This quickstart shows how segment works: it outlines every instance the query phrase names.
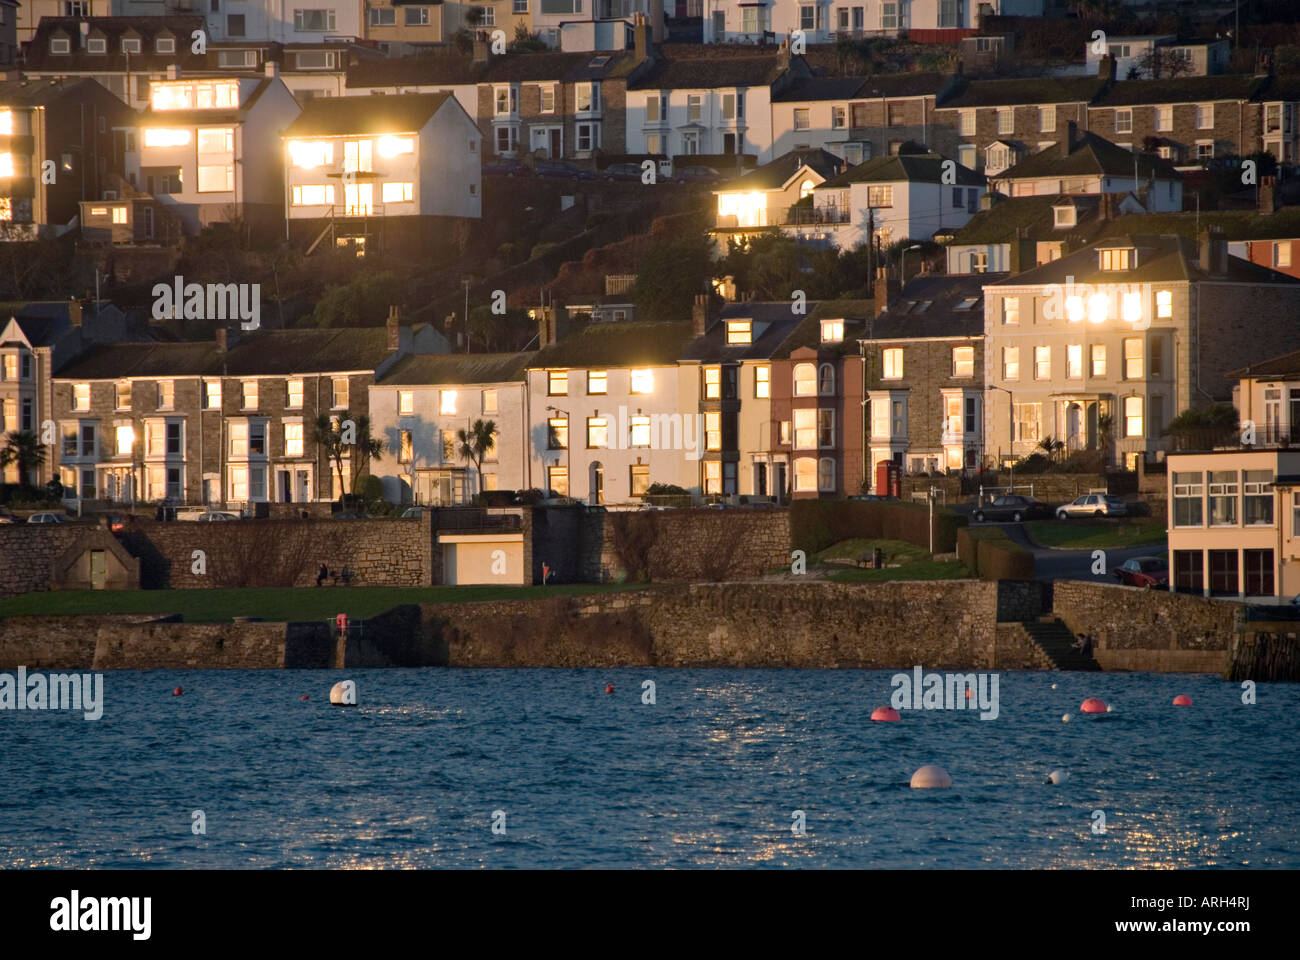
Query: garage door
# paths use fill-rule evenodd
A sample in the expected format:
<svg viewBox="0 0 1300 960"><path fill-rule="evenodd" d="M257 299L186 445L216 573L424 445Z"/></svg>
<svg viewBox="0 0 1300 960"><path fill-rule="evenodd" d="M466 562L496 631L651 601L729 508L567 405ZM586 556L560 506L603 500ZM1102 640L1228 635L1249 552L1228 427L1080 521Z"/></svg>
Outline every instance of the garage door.
<svg viewBox="0 0 1300 960"><path fill-rule="evenodd" d="M453 542L443 544L444 573L443 582L450 585L489 584L502 584L521 585L525 583L522 541L506 541Z"/></svg>

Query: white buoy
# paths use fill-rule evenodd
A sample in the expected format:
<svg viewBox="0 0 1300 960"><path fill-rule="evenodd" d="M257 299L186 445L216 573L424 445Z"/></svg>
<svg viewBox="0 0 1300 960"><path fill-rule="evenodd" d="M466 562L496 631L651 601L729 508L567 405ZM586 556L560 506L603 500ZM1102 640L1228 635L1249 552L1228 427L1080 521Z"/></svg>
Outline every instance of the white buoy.
<svg viewBox="0 0 1300 960"><path fill-rule="evenodd" d="M911 788L951 788L952 780L946 770L936 765L927 765L918 769L912 776L910 783Z"/></svg>
<svg viewBox="0 0 1300 960"><path fill-rule="evenodd" d="M1069 777L1069 772L1062 769L1055 769L1048 774L1045 783L1055 785L1059 785L1065 782Z"/></svg>
<svg viewBox="0 0 1300 960"><path fill-rule="evenodd" d="M330 690L330 704L357 706L356 684L351 680L338 681Z"/></svg>
<svg viewBox="0 0 1300 960"><path fill-rule="evenodd" d="M1051 685L1051 689L1055 690L1057 689L1057 685L1058 684L1054 683Z"/></svg>
<svg viewBox="0 0 1300 960"><path fill-rule="evenodd" d="M1067 723L1071 721L1071 715L1067 713L1062 716L1062 722Z"/></svg>

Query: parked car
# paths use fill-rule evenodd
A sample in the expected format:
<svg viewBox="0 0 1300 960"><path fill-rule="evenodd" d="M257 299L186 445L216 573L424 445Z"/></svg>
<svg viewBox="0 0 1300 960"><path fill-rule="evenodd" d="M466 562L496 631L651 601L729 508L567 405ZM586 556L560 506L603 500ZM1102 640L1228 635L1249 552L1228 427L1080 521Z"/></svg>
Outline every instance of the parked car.
<svg viewBox="0 0 1300 960"><path fill-rule="evenodd" d="M1169 582L1168 577L1169 573L1166 560L1160 557L1146 556L1131 559L1112 571L1113 576L1120 584L1150 588L1157 587L1167 587Z"/></svg>
<svg viewBox="0 0 1300 960"><path fill-rule="evenodd" d="M588 180L595 179L596 175L592 170L568 161L558 160L542 160L536 162L535 171L538 176L557 178Z"/></svg>
<svg viewBox="0 0 1300 960"><path fill-rule="evenodd" d="M679 168L676 172L675 179L681 182L705 182L712 183L723 179L722 175L716 170L710 167L700 166L688 166Z"/></svg>
<svg viewBox="0 0 1300 960"><path fill-rule="evenodd" d="M196 518L198 522L219 522L234 521L241 518L236 514L220 511L210 511L203 514Z"/></svg>
<svg viewBox="0 0 1300 960"><path fill-rule="evenodd" d="M1070 503L1060 506L1056 512L1057 518L1063 520L1071 517L1086 516L1100 517L1105 516L1127 516L1129 507L1124 500L1110 495L1090 494L1078 497Z"/></svg>
<svg viewBox="0 0 1300 960"><path fill-rule="evenodd" d="M39 512L28 517L28 523L45 524L62 524L67 522L67 518L65 514L50 512Z"/></svg>
<svg viewBox="0 0 1300 960"><path fill-rule="evenodd" d="M602 173L605 178L611 180L620 180L639 181L642 177L642 166L638 163L625 162L610 164Z"/></svg>
<svg viewBox="0 0 1300 960"><path fill-rule="evenodd" d="M882 502L899 502L900 498L895 496L870 494L860 494L858 495L850 495L847 499L851 501Z"/></svg>
<svg viewBox="0 0 1300 960"><path fill-rule="evenodd" d="M0 524L12 523L16 522L14 517L6 512L0 512Z"/></svg>
<svg viewBox="0 0 1300 960"><path fill-rule="evenodd" d="M1020 495L1005 495L994 498L989 505L976 508L972 516L977 522L992 521L1005 521L1020 522L1024 520L1051 517L1051 507L1033 498Z"/></svg>
<svg viewBox="0 0 1300 960"><path fill-rule="evenodd" d="M485 163L482 168L483 174L510 176L518 176L527 175L527 168L519 161L501 158L489 163Z"/></svg>
<svg viewBox="0 0 1300 960"><path fill-rule="evenodd" d="M425 510L425 507L413 506L405 509L400 515L400 519L419 519Z"/></svg>

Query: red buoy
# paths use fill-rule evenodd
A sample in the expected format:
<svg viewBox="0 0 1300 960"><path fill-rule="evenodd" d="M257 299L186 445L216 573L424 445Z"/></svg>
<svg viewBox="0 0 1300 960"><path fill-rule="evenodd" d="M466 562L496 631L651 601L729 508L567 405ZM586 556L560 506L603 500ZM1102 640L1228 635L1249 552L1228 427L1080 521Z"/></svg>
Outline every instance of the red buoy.
<svg viewBox="0 0 1300 960"><path fill-rule="evenodd" d="M183 687L177 686L173 692L174 696L179 696L183 694Z"/></svg>
<svg viewBox="0 0 1300 960"><path fill-rule="evenodd" d="M901 717L897 710L888 706L882 706L875 708L870 718L872 721L885 722L896 722L901 720Z"/></svg>
<svg viewBox="0 0 1300 960"><path fill-rule="evenodd" d="M300 697L301 701L307 701L309 700L309 696L304 694Z"/></svg>
<svg viewBox="0 0 1300 960"><path fill-rule="evenodd" d="M607 684L605 691L608 694L612 694L614 691L614 686L611 684Z"/></svg>
<svg viewBox="0 0 1300 960"><path fill-rule="evenodd" d="M1091 697L1084 700L1080 708L1083 713L1103 713L1107 712L1107 706L1104 701L1099 698Z"/></svg>
<svg viewBox="0 0 1300 960"><path fill-rule="evenodd" d="M1178 706L1192 706L1192 701L1190 697L1184 694L1180 694L1173 699L1173 705Z"/></svg>

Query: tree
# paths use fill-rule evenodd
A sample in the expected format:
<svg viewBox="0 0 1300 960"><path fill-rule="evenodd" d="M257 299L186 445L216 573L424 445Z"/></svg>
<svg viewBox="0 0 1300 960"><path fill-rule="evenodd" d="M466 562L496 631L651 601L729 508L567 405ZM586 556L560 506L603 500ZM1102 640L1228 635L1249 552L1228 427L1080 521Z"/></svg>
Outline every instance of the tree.
<svg viewBox="0 0 1300 960"><path fill-rule="evenodd" d="M346 408L338 414L336 419L327 414L319 414L313 426L312 438L333 465L337 482L338 499L342 499L344 461L355 449L356 455L352 460L352 470L353 490L356 478L366 475L370 461L382 459L383 446L380 440L371 436L371 425L368 417L363 415L354 418Z"/></svg>
<svg viewBox="0 0 1300 960"><path fill-rule="evenodd" d="M480 419L474 421L469 430L463 428L457 431L458 452L475 466L478 476L478 491L483 492L483 478L482 465L485 458L495 445L496 425L494 421L484 421Z"/></svg>
<svg viewBox="0 0 1300 960"><path fill-rule="evenodd" d="M1064 441L1054 438L1049 435L1040 440L1038 447L1043 450L1049 459L1056 459L1065 446Z"/></svg>
<svg viewBox="0 0 1300 960"><path fill-rule="evenodd" d="M1139 74L1154 79L1172 79L1189 74L1191 70L1191 58L1180 55L1179 51L1164 47L1153 46L1138 59Z"/></svg>
<svg viewBox="0 0 1300 960"><path fill-rule="evenodd" d="M12 463L16 463L20 483L25 485L29 483L31 473L46 461L45 448L40 443L37 434L31 431L15 431L8 434L7 444L0 452L0 468L5 468Z"/></svg>
<svg viewBox="0 0 1300 960"><path fill-rule="evenodd" d="M632 294L640 319L652 321L680 321L690 316L694 295L709 292L714 265L712 241L704 231L690 230L658 239L650 246L642 260Z"/></svg>
<svg viewBox="0 0 1300 960"><path fill-rule="evenodd" d="M1203 450L1236 442L1239 428L1237 411L1230 403L1218 402L1201 407L1188 409L1173 418L1162 433L1174 438L1175 450Z"/></svg>
<svg viewBox="0 0 1300 960"><path fill-rule="evenodd" d="M382 324L388 313L389 305L406 301L405 285L391 270L374 273L361 273L346 283L327 286L321 295L311 315L312 321L320 328L375 326Z"/></svg>

